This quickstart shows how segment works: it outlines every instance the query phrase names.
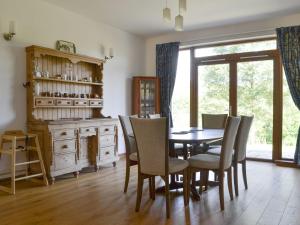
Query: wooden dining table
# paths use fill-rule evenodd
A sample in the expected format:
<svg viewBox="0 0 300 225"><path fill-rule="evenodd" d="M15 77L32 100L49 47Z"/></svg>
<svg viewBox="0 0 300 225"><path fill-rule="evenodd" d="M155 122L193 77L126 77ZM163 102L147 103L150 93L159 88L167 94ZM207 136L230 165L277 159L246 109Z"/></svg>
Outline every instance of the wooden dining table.
<svg viewBox="0 0 300 225"><path fill-rule="evenodd" d="M203 129L196 127L187 127L185 128L171 128L169 131L169 141L170 151L169 153L171 157L175 157L177 155L176 152L175 144L182 144L183 146L184 159L188 159L188 154L189 146L196 146L208 142L221 140L223 139L224 131L223 129ZM171 181L169 187L170 190L174 190L178 189L183 188L183 183L175 180L175 175L171 175ZM191 188L194 200L200 199L199 193L195 189ZM164 192L164 186L157 188L157 192ZM190 148L191 154L193 154L194 148ZM134 138L133 134L130 135L130 137Z"/></svg>
<svg viewBox="0 0 300 225"><path fill-rule="evenodd" d="M195 146L199 146L201 144L209 142L214 141L222 140L224 135L224 129L203 129L196 127L189 127L187 128L171 128L169 132L169 137L170 153L169 153L171 157L175 157L177 148L175 148L175 144L182 144L183 146L182 150L183 150L184 159L188 159L188 150L190 150L191 155L196 154L195 150ZM177 182L174 175L171 176L171 181L169 186L170 190L178 189L183 187L182 182ZM194 199L200 199L199 193L195 189L191 189ZM157 190L161 191L165 188L162 187ZM194 146L190 148L189 146Z"/></svg>

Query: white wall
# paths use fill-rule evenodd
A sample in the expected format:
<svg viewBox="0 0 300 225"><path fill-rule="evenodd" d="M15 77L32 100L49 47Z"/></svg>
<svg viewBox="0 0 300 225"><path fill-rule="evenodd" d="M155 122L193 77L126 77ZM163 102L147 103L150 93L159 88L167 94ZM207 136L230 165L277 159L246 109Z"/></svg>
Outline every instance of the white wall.
<svg viewBox="0 0 300 225"><path fill-rule="evenodd" d="M183 45L188 45L218 42L224 41L266 36L275 35L275 29L282 26L300 25L300 13L266 20L237 24L213 28L209 28L188 32L176 32L164 35L157 36L146 39L146 73L150 76L155 75L155 53L155 48L156 44L167 43L167 42L178 41L182 42Z"/></svg>
<svg viewBox="0 0 300 225"><path fill-rule="evenodd" d="M77 48L77 53L103 58L101 54L101 44L114 47L115 53L115 57L104 65L104 115L110 115L115 118L119 114L129 114L131 107L131 89L130 76L144 74L145 68L145 43L144 39L104 24L97 23L82 16L63 9L39 0L0 0L0 133L9 129L26 129L26 92L22 85L26 78L25 51L25 47L31 45L37 45L54 48L56 40L67 40L75 43ZM15 20L17 24L17 34L13 41L9 42L5 41L2 37L3 33L8 31L8 24L10 20ZM120 142L119 152L124 152L123 138L119 134ZM0 169L5 167L6 160L2 158L0 162Z"/></svg>

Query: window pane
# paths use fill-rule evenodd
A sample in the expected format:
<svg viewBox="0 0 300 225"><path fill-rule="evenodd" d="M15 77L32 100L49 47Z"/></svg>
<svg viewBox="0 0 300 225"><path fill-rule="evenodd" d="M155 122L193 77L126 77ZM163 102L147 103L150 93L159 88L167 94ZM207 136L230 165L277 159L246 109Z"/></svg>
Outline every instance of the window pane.
<svg viewBox="0 0 300 225"><path fill-rule="evenodd" d="M297 136L300 123L300 113L298 109L293 101L287 82L285 73L284 75L283 73L283 117L282 138L282 158L291 159L293 160L296 147Z"/></svg>
<svg viewBox="0 0 300 225"><path fill-rule="evenodd" d="M179 52L176 79L172 99L171 104L172 108L173 124L174 127L190 127L190 50L184 50Z"/></svg>
<svg viewBox="0 0 300 225"><path fill-rule="evenodd" d="M199 48L195 50L195 57L203 57L210 56L227 54L236 53L249 52L267 50L272 50L277 48L276 41L277 40L270 40L268 41L263 41L248 43L237 44L220 46L203 48Z"/></svg>
<svg viewBox="0 0 300 225"><path fill-rule="evenodd" d="M250 131L247 148L247 157L255 158L272 159L273 122L273 60L266 60L268 61L244 62L238 63L238 94L238 115L247 115L249 116L254 115L253 123Z"/></svg>
<svg viewBox="0 0 300 225"><path fill-rule="evenodd" d="M198 126L202 128L202 114L204 113L213 114L217 114L228 113L229 105L229 64L219 64L215 65L198 66Z"/></svg>

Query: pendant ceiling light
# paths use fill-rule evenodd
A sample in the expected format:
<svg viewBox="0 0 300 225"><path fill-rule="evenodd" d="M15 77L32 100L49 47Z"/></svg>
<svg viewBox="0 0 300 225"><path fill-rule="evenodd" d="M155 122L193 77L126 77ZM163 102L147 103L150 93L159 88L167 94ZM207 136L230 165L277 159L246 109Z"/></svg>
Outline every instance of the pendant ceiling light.
<svg viewBox="0 0 300 225"><path fill-rule="evenodd" d="M179 13L175 18L175 30L178 31L183 31L183 22L184 20L182 14L186 12L187 10L187 0L178 0L179 9ZM165 22L171 22L171 9L168 7L167 0L166 1L166 5L164 9L163 7L163 18Z"/></svg>
<svg viewBox="0 0 300 225"><path fill-rule="evenodd" d="M187 9L187 7L186 0L179 0L179 7L180 13L186 13Z"/></svg>
<svg viewBox="0 0 300 225"><path fill-rule="evenodd" d="M170 21L171 23L171 11L169 7L168 9L167 0L166 1L166 6L163 10L163 17L164 21L169 23Z"/></svg>
<svg viewBox="0 0 300 225"><path fill-rule="evenodd" d="M183 16L181 16L180 14L176 16L175 19L175 30L178 31L183 31Z"/></svg>

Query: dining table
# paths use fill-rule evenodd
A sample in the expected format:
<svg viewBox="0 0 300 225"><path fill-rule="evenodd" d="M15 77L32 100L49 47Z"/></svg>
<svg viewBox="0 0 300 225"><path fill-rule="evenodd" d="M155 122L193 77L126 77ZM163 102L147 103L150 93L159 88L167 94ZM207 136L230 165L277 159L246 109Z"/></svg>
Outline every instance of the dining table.
<svg viewBox="0 0 300 225"><path fill-rule="evenodd" d="M196 150L198 145L199 146L204 143L215 141L222 140L224 135L224 129L204 129L197 127L186 127L182 128L171 128L169 131L169 139L168 137L170 149L169 153L170 157L176 157L177 155L178 148L175 147L176 144L182 144L182 148L179 149L183 151L183 158L187 160L190 150L190 155L197 154ZM171 174L171 179L169 187L170 190L175 190L183 188L183 183L179 181L176 181L176 176ZM199 200L201 195L197 192L195 188L191 188L192 195L195 200ZM164 185L156 189L157 192L164 192ZM130 135L130 137L134 138L133 134Z"/></svg>
<svg viewBox="0 0 300 225"><path fill-rule="evenodd" d="M174 146L177 144L182 144L183 158L187 160L190 150L190 155L198 154L197 150L199 145L206 143L214 141L222 140L224 135L224 129L204 129L197 127L189 127L185 128L171 128L169 131L169 141L170 151L169 153L171 157L177 156L178 148ZM176 181L176 176L171 174L171 179L169 187L170 190L175 190L179 189L183 187L183 183ZM201 195L197 192L195 188L191 188L192 195L195 200L199 200ZM164 187L161 187L156 190L160 192L164 190Z"/></svg>

